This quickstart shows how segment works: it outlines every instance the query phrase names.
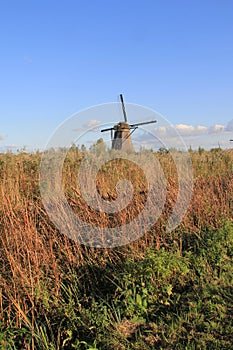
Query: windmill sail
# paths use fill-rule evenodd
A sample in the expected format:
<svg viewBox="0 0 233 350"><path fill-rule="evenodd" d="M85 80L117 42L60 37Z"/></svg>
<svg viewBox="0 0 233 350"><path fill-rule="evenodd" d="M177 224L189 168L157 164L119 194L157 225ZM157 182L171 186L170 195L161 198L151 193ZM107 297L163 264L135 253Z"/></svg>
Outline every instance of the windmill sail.
<svg viewBox="0 0 233 350"><path fill-rule="evenodd" d="M124 95L120 94L120 98L122 107L123 114L125 123L127 123L127 117L124 103L123 96Z"/></svg>

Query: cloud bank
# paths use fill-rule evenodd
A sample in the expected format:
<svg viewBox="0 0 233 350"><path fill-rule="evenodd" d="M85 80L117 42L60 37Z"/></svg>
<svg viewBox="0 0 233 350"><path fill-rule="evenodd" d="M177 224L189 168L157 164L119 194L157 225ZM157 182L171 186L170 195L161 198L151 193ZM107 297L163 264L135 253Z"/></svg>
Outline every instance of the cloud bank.
<svg viewBox="0 0 233 350"><path fill-rule="evenodd" d="M227 124L226 128L225 126L220 124L216 124L212 126L207 127L207 126L200 125L196 126L184 124L176 124L176 125L169 127L162 126L160 127L155 128L154 131L157 134L162 136L166 135L168 136L174 133L174 129L182 136L196 136L206 134L206 135L211 134L218 134L223 132L227 132L233 130L233 124L232 126L228 124Z"/></svg>
<svg viewBox="0 0 233 350"><path fill-rule="evenodd" d="M178 140L182 139L188 148L197 149L198 147L202 147L206 149L216 148L214 147L231 148L233 143L230 143L230 139L233 139L233 120L232 120L226 124L228 125L216 124L211 126L197 125L197 126L185 124L179 124L168 126L157 126L151 131L151 135L146 132L142 133L136 138L138 142L140 142L143 147L150 148L155 148L164 147L168 148L173 147L177 147L179 143Z"/></svg>

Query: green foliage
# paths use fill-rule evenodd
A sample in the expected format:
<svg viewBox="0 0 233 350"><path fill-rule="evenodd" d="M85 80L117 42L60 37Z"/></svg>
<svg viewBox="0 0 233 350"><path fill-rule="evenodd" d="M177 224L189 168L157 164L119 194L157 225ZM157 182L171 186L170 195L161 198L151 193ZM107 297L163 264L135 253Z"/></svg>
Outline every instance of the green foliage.
<svg viewBox="0 0 233 350"><path fill-rule="evenodd" d="M232 318L233 305L232 300L232 270L233 224L228 222L218 230L205 232L201 238L197 236L199 243L194 252L190 250L191 246L181 255L179 251L172 249L148 249L146 253L138 257L130 256L119 264L115 265L107 264L104 272L96 266L91 268L91 274L83 275L74 270L64 277L60 291L59 298L52 296L49 304L46 297L39 299L46 304L46 314L37 319L34 326L34 349L56 350L81 349L99 349L155 349L230 349L232 342L233 323ZM17 349L24 344L33 344L29 325L24 324L21 328L5 328L0 335L0 343L3 349ZM96 278L100 280L97 289L93 283ZM49 292L45 290L45 296Z"/></svg>
<svg viewBox="0 0 233 350"><path fill-rule="evenodd" d="M145 317L154 318L152 317L175 301L172 299L174 287L178 284L183 285L189 270L189 262L187 258L181 257L177 254L171 251L162 250L149 250L142 260L136 262L134 261L126 261L125 269L121 274L120 284L117 289L119 296L120 303L125 309L125 316L130 317Z"/></svg>

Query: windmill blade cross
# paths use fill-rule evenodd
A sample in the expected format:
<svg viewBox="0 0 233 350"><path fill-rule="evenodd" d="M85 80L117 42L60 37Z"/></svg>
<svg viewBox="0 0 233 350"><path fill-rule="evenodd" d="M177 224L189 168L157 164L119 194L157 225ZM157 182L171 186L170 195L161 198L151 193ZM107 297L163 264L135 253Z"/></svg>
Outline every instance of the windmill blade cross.
<svg viewBox="0 0 233 350"><path fill-rule="evenodd" d="M123 96L124 95L120 94L120 98L122 110L123 111L124 121L120 121L113 126L101 130L101 132L105 132L110 131L111 133L112 149L118 150L122 150L125 152L130 153L134 152L134 150L131 137L132 134L139 126L149 124L156 123L157 121L158 120L153 120L141 122L133 124L129 124L127 118L127 116L124 103Z"/></svg>

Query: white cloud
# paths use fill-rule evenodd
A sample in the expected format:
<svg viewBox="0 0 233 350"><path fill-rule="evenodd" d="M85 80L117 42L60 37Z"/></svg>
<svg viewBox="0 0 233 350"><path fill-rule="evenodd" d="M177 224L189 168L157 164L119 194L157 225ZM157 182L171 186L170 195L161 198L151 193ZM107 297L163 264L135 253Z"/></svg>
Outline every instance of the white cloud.
<svg viewBox="0 0 233 350"><path fill-rule="evenodd" d="M176 130L178 130L180 132L184 132L186 135L187 131L189 134L190 132L192 133L195 129L195 127L191 125L182 124L178 124L176 125L175 126Z"/></svg>
<svg viewBox="0 0 233 350"><path fill-rule="evenodd" d="M216 124L212 126L206 126L200 125L196 126L185 124L177 124L173 126L169 126L165 127L165 126L155 128L154 131L158 136L175 136L174 130L175 130L182 136L197 136L205 134L216 134L224 132L233 130L233 121L228 123L226 127L224 125L220 124Z"/></svg>
<svg viewBox="0 0 233 350"><path fill-rule="evenodd" d="M166 134L167 130L168 129L164 126L160 127L158 127L157 130L158 130L160 134Z"/></svg>
<svg viewBox="0 0 233 350"><path fill-rule="evenodd" d="M0 140L4 140L7 136L2 134L0 134Z"/></svg>
<svg viewBox="0 0 233 350"><path fill-rule="evenodd" d="M163 126L155 128L154 131L158 136L174 136L175 138L176 134L175 131L176 131L182 136L193 136L203 134L208 132L208 127L200 125L196 126L184 124L177 124L173 126L166 126L168 127Z"/></svg>
<svg viewBox="0 0 233 350"><path fill-rule="evenodd" d="M94 131L98 131L98 129L100 125L100 121L98 120L93 119L89 121L82 126L85 128L90 129L94 129Z"/></svg>
<svg viewBox="0 0 233 350"><path fill-rule="evenodd" d="M206 132L208 128L206 126L202 126L202 125L197 126L182 124L177 124L176 126L175 124L175 129L179 132L181 136L192 136L202 134Z"/></svg>
<svg viewBox="0 0 233 350"><path fill-rule="evenodd" d="M233 132L231 136L231 132L233 131L233 119L225 126L221 124L216 124L211 126L207 126L201 125L196 126L185 124L177 124L173 126L165 125L167 126L158 126L152 130L151 136L145 133L138 136L140 137L134 136L141 145L148 145L148 147L159 148L159 143L163 143L167 148L174 147L178 147L180 143L180 139L177 134L178 133L183 140L187 147L193 147L191 148L196 149L200 146L206 149L217 147L221 147L226 148L231 147L230 138L233 138Z"/></svg>
<svg viewBox="0 0 233 350"><path fill-rule="evenodd" d="M93 119L86 122L86 123L81 126L83 127L76 128L72 130L75 132L81 132L90 131L99 132L99 128L101 124L99 120Z"/></svg>
<svg viewBox="0 0 233 350"><path fill-rule="evenodd" d="M196 127L196 132L199 133L199 132L202 133L206 132L208 128L208 127L200 125Z"/></svg>
<svg viewBox="0 0 233 350"><path fill-rule="evenodd" d="M218 124L215 125L208 128L208 133L210 134L214 134L223 132L225 129L224 125Z"/></svg>

